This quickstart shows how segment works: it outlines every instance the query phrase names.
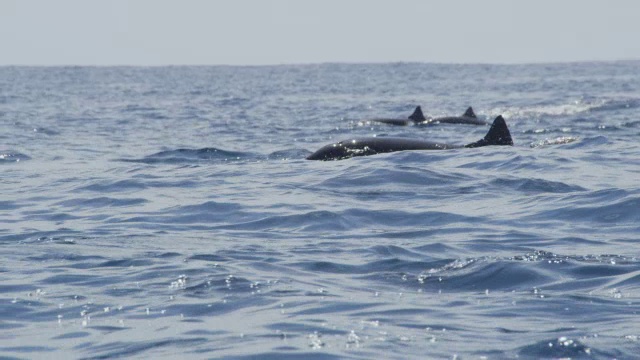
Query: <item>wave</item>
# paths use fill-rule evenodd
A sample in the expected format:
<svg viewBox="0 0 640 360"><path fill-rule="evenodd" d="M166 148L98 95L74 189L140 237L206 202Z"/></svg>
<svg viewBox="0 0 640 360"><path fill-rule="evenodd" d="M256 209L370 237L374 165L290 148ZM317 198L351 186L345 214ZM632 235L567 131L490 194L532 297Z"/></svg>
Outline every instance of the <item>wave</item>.
<svg viewBox="0 0 640 360"><path fill-rule="evenodd" d="M594 105L589 111L596 112L605 112L621 110L631 110L640 108L640 99L636 98L630 98L626 99L608 99Z"/></svg>
<svg viewBox="0 0 640 360"><path fill-rule="evenodd" d="M581 205L575 201L571 204L557 208L542 211L531 216L536 219L543 219L549 221L569 221L573 223L577 223L617 225L628 225L640 230L640 211L640 197L635 197L631 196L620 199L597 200L587 201L594 197L589 194L580 200L587 203L589 205ZM609 229L611 232L618 231L623 231L618 227ZM629 229L624 229L624 231L629 231Z"/></svg>
<svg viewBox="0 0 640 360"><path fill-rule="evenodd" d="M148 200L141 198L134 198L132 199L124 198L97 197L95 198L74 198L56 203L53 205L77 209L87 208L92 209L110 207L127 207L139 205L146 203Z"/></svg>
<svg viewBox="0 0 640 360"><path fill-rule="evenodd" d="M523 179L519 178L500 178L489 181L489 185L505 191L511 189L523 193L537 194L544 193L568 193L585 191L588 190L582 187L561 182L534 178L527 178Z"/></svg>
<svg viewBox="0 0 640 360"><path fill-rule="evenodd" d="M237 162L257 159L257 155L247 152L230 151L211 147L197 149L181 148L173 150L169 150L158 152L140 159L122 159L122 161L150 164L181 164L197 162Z"/></svg>
<svg viewBox="0 0 640 360"><path fill-rule="evenodd" d="M9 150L0 150L0 164L14 163L22 161L30 160L32 158L27 155L15 151Z"/></svg>
<svg viewBox="0 0 640 360"><path fill-rule="evenodd" d="M567 136L562 136L556 138L540 140L532 143L530 145L531 148L537 148L558 145L568 144L579 140L579 137Z"/></svg>
<svg viewBox="0 0 640 360"><path fill-rule="evenodd" d="M472 179L469 175L441 170L436 167L431 168L413 167L413 163L422 165L426 162L435 160L432 155L437 157L442 154L423 154L407 152L397 154L391 160L398 165L393 167L385 166L370 166L370 164L358 163L338 172L339 173L312 186L315 189L324 189L332 191L336 190L342 192L346 189L356 189L360 191L364 189L371 191L378 188L386 193L393 193L396 189L408 186L433 187L440 188L447 187L454 183ZM383 157L367 161L377 161L384 162L389 161Z"/></svg>
<svg viewBox="0 0 640 360"><path fill-rule="evenodd" d="M633 257L609 254L597 255L563 255L541 250L532 251L521 255L493 257L488 256L452 259L431 257L427 254L419 257L409 252L409 259L404 256L409 250L393 251L398 255L382 260L376 260L360 264L327 260L314 260L293 262L287 264L292 270L310 272L318 274L351 274L362 280L372 281L380 285L387 284L394 288L399 284L414 291L440 290L448 293L469 292L483 293L490 290L505 293L515 291L541 298L567 293L589 292L590 301L597 299L616 299L619 292L636 291L640 260ZM230 258L216 260L229 261Z"/></svg>
<svg viewBox="0 0 640 360"><path fill-rule="evenodd" d="M497 113L502 114L506 119L515 118L533 118L537 119L543 117L548 117L571 116L583 113L586 113L602 105L605 101L601 101L596 103L585 103L580 101L576 101L572 103L562 104L543 104L531 106L515 107L500 107L489 110L489 113Z"/></svg>
<svg viewBox="0 0 640 360"><path fill-rule="evenodd" d="M584 99L562 104L547 104L543 103L538 105L517 107L497 107L490 110L489 113L500 113L506 118L533 118L537 119L545 117L551 117L572 116L594 112L608 112L622 110L631 110L640 108L640 99L632 98L627 99Z"/></svg>
<svg viewBox="0 0 640 360"><path fill-rule="evenodd" d="M534 344L522 346L516 350L518 355L524 358L551 359L572 359L597 358L608 359L625 358L632 354L626 354L618 350L608 351L602 351L587 345L576 337L561 336L561 337L540 341Z"/></svg>
<svg viewBox="0 0 640 360"><path fill-rule="evenodd" d="M310 151L303 149L290 149L286 150L277 151L273 152L268 155L265 160L282 160L299 159L303 159L311 153Z"/></svg>

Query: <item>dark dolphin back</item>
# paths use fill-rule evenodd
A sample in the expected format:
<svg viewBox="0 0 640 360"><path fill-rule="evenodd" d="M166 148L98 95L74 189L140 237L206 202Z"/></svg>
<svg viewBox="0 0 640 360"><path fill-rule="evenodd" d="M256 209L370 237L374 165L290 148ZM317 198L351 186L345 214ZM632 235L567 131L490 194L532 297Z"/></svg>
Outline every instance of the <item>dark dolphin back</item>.
<svg viewBox="0 0 640 360"><path fill-rule="evenodd" d="M385 124L402 126L411 125L411 122L415 123L419 123L425 121L426 119L423 114L420 106L417 106L414 111L411 115L407 117L408 120L403 119L385 118L374 118L369 121L383 123Z"/></svg>
<svg viewBox="0 0 640 360"><path fill-rule="evenodd" d="M471 106L465 111L465 113L461 116L466 117L468 117L477 118L477 117L473 110Z"/></svg>
<svg viewBox="0 0 640 360"><path fill-rule="evenodd" d="M494 121L485 137L477 142L465 145L465 147L470 148L492 145L513 145L513 141L509 130L503 117L500 114Z"/></svg>
<svg viewBox="0 0 640 360"><path fill-rule="evenodd" d="M423 113L421 109L421 106L417 106L414 111L413 114L408 117L411 120L415 122L421 122L426 120L425 115L424 117Z"/></svg>

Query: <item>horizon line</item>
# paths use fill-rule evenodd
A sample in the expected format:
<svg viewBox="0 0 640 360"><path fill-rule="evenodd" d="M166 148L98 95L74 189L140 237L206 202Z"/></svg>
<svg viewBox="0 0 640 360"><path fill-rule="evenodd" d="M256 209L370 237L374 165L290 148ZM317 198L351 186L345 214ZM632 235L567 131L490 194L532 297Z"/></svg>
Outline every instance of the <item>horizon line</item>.
<svg viewBox="0 0 640 360"><path fill-rule="evenodd" d="M255 64L237 64L221 63L217 64L195 63L177 63L155 64L125 64L121 63L107 64L85 64L81 63L55 64L0 64L0 67L217 67L267 67L290 66L309 66L332 65L375 65L408 64L443 65L457 65L476 66L480 65L499 66L547 65L579 64L600 63L628 63L640 61L640 58L629 58L627 59L595 60L567 60L545 61L507 62L466 62L462 61L458 62L424 61L336 61L314 62L290 62Z"/></svg>

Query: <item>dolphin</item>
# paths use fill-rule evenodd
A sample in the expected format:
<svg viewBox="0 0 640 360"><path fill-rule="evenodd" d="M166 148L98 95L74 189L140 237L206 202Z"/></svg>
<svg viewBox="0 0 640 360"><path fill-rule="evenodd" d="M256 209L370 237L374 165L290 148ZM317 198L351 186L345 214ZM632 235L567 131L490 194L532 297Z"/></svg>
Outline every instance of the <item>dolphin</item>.
<svg viewBox="0 0 640 360"><path fill-rule="evenodd" d="M442 143L432 142L416 139L389 137L381 137L359 138L341 141L337 143L326 145L310 155L305 159L312 160L339 160L359 156L365 156L398 151L411 150L442 150L462 148L472 148L493 145L513 145L512 137L503 117L500 114L494 121L484 138L472 143L465 145L455 145Z"/></svg>
<svg viewBox="0 0 640 360"><path fill-rule="evenodd" d="M478 119L473 110L472 107L468 107L464 114L460 116L450 116L431 118L426 118L422 111L421 106L417 106L412 114L406 119L384 118L376 118L369 120L372 122L378 122L393 125L405 126L413 124L422 125L439 124L441 123L454 124L487 125L488 123L482 120Z"/></svg>
<svg viewBox="0 0 640 360"><path fill-rule="evenodd" d="M420 123L427 120L423 114L421 106L417 106L412 114L406 119L384 118L375 118L368 121L374 122L378 122L393 125L405 126L414 123Z"/></svg>
<svg viewBox="0 0 640 360"><path fill-rule="evenodd" d="M468 107L464 114L460 116L450 116L427 119L417 124L424 125L437 123L458 124L483 125L487 125L488 123L484 121L477 118L472 108L473 107Z"/></svg>

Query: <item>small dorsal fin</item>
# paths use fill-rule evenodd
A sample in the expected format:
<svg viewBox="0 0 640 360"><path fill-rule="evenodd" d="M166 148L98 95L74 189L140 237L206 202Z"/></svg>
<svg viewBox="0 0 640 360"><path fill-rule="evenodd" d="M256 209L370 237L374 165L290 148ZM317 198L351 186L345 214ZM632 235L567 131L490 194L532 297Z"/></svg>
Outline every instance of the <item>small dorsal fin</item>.
<svg viewBox="0 0 640 360"><path fill-rule="evenodd" d="M421 122L426 120L421 109L421 106L417 106L414 111L412 115L408 117L411 120L415 122Z"/></svg>
<svg viewBox="0 0 640 360"><path fill-rule="evenodd" d="M471 106L470 106L463 115L465 117L469 117L476 118L476 116Z"/></svg>

